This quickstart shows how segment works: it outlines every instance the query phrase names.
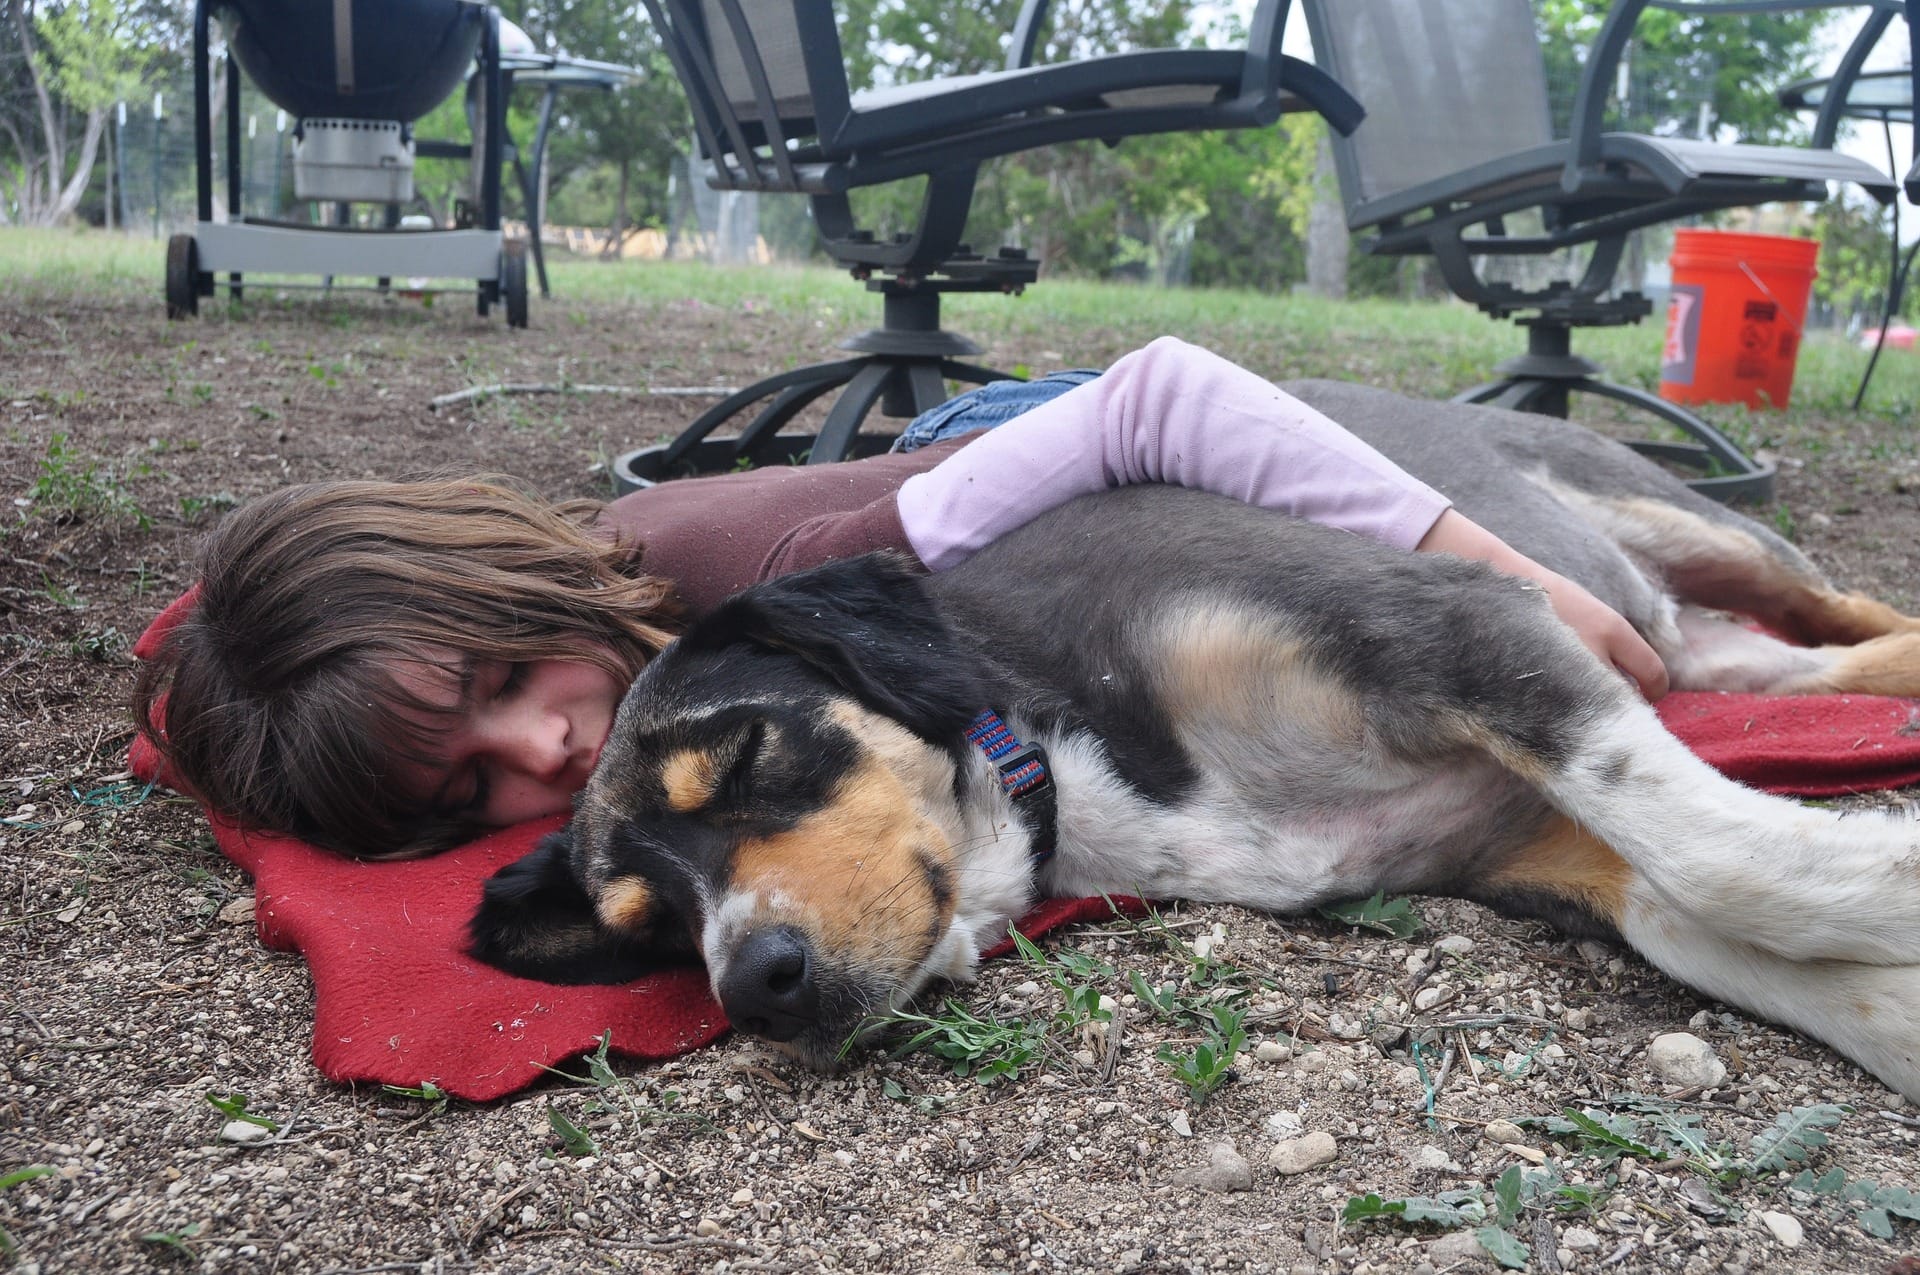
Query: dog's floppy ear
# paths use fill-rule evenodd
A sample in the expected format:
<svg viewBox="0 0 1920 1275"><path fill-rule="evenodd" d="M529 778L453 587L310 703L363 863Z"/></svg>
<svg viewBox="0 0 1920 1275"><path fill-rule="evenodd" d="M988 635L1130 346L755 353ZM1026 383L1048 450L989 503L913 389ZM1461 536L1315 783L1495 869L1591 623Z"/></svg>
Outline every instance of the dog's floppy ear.
<svg viewBox="0 0 1920 1275"><path fill-rule="evenodd" d="M741 592L688 630L679 642L689 652L746 642L795 655L867 707L897 721L930 742L945 745L964 730L986 701L984 682L975 656L962 647L939 613L922 577L896 553L876 552L795 573Z"/></svg>
<svg viewBox="0 0 1920 1275"><path fill-rule="evenodd" d="M500 870L486 883L482 903L470 923L470 953L490 965L522 977L562 984L624 984L673 961L603 925L592 901L575 878L570 865L571 835L565 830L547 836L532 853Z"/></svg>

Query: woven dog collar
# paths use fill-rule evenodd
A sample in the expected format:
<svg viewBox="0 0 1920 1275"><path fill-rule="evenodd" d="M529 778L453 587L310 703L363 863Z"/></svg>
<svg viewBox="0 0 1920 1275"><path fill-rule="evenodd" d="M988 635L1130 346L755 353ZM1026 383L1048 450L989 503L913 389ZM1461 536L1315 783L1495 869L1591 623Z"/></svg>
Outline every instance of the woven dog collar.
<svg viewBox="0 0 1920 1275"><path fill-rule="evenodd" d="M1037 744L1023 743L1011 732L994 709L984 709L967 729L967 740L980 749L994 766L1001 785L1017 808L1028 816L1032 836L1031 859L1036 868L1051 858L1056 848L1057 826L1056 795L1046 751Z"/></svg>

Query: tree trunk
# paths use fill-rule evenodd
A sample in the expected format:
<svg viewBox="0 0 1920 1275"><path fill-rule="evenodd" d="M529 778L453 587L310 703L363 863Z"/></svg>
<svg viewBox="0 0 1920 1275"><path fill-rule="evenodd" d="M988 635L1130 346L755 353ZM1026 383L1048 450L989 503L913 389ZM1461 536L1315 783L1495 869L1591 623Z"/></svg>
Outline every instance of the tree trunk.
<svg viewBox="0 0 1920 1275"><path fill-rule="evenodd" d="M1343 299L1347 296L1350 237L1329 141L1323 131L1318 144L1314 186L1314 198L1309 214L1306 239L1306 267L1308 288L1314 294L1334 299Z"/></svg>
<svg viewBox="0 0 1920 1275"><path fill-rule="evenodd" d="M76 161L72 175L54 203L49 207L41 224L54 226L71 215L84 195L89 183L108 113L103 109L89 112L80 155Z"/></svg>
<svg viewBox="0 0 1920 1275"><path fill-rule="evenodd" d="M13 23L33 91L41 128L44 153L36 166L35 156L23 151L23 169L30 174L40 166L44 182L29 179L23 185L21 204L22 222L29 225L48 225L43 210L63 185L63 163L64 135L50 94L41 75L39 57L26 7L20 0L9 0L8 13Z"/></svg>
<svg viewBox="0 0 1920 1275"><path fill-rule="evenodd" d="M617 259L623 255L628 211L628 201L631 165L624 155L620 160L619 177L613 221L606 248L602 255L610 259Z"/></svg>

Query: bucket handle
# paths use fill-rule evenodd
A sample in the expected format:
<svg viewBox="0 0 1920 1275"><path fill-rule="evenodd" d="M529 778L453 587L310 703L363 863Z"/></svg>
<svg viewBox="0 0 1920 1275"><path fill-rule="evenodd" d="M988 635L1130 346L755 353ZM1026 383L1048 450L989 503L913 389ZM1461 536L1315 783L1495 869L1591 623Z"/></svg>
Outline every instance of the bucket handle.
<svg viewBox="0 0 1920 1275"><path fill-rule="evenodd" d="M1794 321L1789 308L1785 306L1761 278L1749 266L1745 259L1735 262L1751 283L1775 304L1782 318L1794 327L1796 338L1804 339L1804 324Z"/></svg>

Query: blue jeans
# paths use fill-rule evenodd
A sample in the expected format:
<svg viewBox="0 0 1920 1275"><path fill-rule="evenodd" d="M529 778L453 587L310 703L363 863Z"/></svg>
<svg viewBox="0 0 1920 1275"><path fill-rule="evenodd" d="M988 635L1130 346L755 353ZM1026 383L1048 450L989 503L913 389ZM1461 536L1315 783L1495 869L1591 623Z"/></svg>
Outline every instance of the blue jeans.
<svg viewBox="0 0 1920 1275"><path fill-rule="evenodd" d="M891 451L910 452L927 445L978 430L997 427L1100 375L1096 370L1078 369L1056 372L1031 381L1005 380L993 382L959 395L913 419L902 431Z"/></svg>

